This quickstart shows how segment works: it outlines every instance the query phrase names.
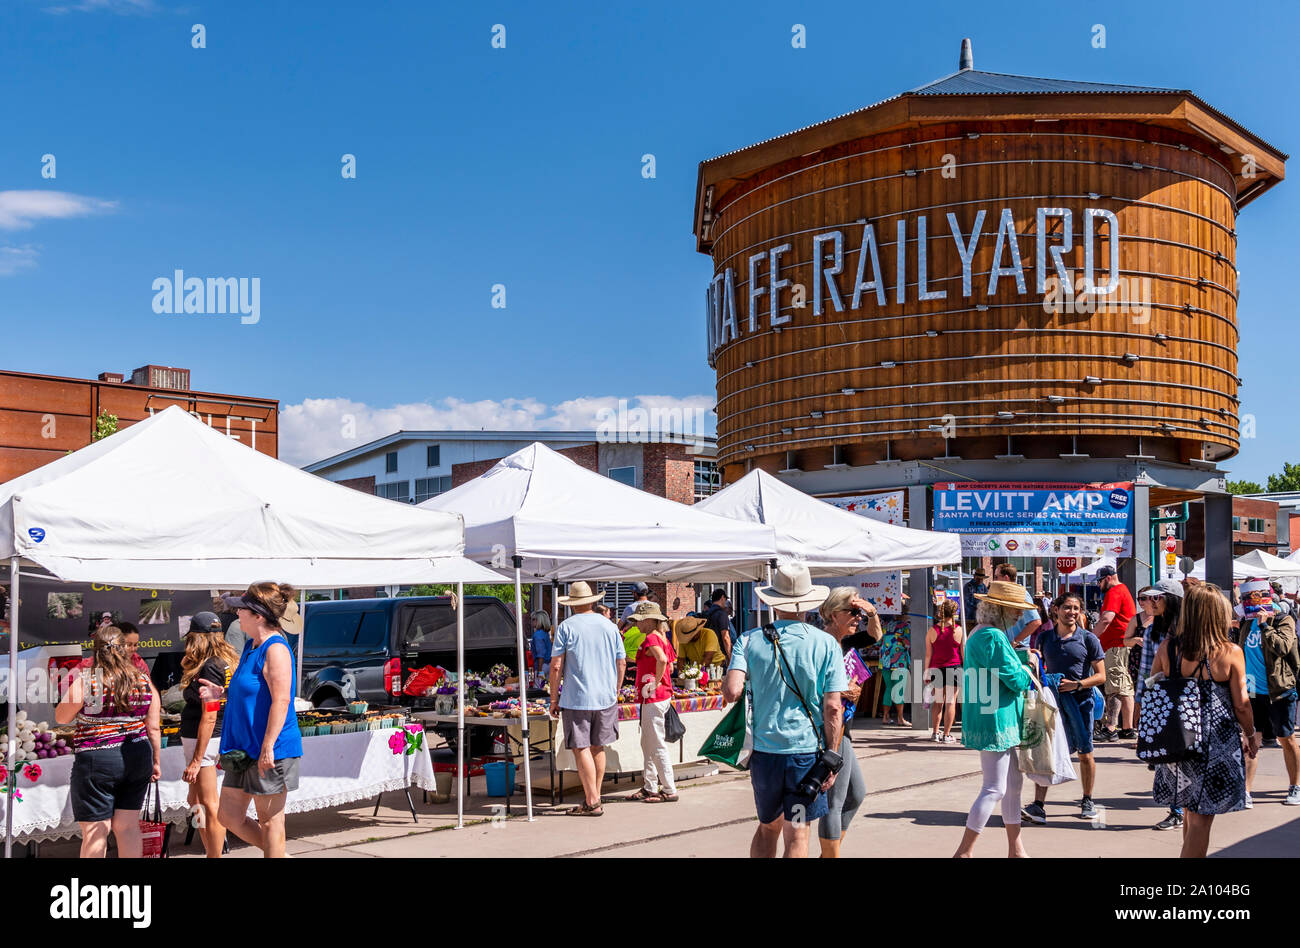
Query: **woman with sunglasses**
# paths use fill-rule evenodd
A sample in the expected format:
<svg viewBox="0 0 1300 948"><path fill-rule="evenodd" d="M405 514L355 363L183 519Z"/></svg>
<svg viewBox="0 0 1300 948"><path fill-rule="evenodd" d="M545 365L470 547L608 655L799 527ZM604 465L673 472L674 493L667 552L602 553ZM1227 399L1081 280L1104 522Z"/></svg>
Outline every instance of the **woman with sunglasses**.
<svg viewBox="0 0 1300 948"><path fill-rule="evenodd" d="M220 822L239 838L262 849L266 857L285 857L285 802L288 792L297 790L302 744L293 703L296 692L294 658L280 624L297 590L285 584L266 582L252 584L242 597L237 611L241 629L249 638L227 688L202 677L200 693L204 703L227 699L221 734L221 766L225 775L219 806ZM258 816L255 821L246 817L250 799Z"/></svg>

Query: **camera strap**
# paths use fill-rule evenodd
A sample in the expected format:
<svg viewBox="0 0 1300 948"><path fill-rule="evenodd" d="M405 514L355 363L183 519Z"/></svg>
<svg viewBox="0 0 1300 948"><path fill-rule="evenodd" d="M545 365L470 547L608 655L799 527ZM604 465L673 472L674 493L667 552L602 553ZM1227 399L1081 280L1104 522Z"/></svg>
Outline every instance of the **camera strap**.
<svg viewBox="0 0 1300 948"><path fill-rule="evenodd" d="M819 751L823 753L826 749L822 727L818 726L801 691L798 687L796 678L785 657L779 638L779 633L774 624L768 623L763 626L764 635L772 642L778 657L778 671L783 682L796 696L813 729ZM788 671L789 679L785 678Z"/></svg>

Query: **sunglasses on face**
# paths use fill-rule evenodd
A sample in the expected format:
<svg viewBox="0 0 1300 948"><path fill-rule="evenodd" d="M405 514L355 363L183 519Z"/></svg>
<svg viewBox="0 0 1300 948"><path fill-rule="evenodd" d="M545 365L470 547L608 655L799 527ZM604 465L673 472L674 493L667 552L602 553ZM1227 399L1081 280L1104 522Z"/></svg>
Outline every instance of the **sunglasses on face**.
<svg viewBox="0 0 1300 948"><path fill-rule="evenodd" d="M1148 601L1153 602L1161 600L1163 597L1163 595L1156 594L1158 595L1143 595L1139 596L1139 601Z"/></svg>

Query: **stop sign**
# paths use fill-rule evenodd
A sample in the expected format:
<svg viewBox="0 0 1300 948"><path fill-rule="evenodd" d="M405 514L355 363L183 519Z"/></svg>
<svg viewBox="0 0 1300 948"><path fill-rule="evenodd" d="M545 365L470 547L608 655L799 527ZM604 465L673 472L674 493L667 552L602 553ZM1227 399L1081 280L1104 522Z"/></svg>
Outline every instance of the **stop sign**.
<svg viewBox="0 0 1300 948"><path fill-rule="evenodd" d="M1167 537L1165 543L1165 551L1168 553L1174 553L1176 550L1176 539L1173 537Z"/></svg>
<svg viewBox="0 0 1300 948"><path fill-rule="evenodd" d="M1058 557L1056 560L1056 565L1058 572L1067 574L1072 572L1078 568L1078 560L1074 557Z"/></svg>

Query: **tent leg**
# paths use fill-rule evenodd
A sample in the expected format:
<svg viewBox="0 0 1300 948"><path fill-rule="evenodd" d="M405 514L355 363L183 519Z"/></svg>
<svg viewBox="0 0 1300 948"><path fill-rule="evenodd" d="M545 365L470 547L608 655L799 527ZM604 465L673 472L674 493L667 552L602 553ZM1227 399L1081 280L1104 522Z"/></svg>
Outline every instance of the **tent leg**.
<svg viewBox="0 0 1300 948"><path fill-rule="evenodd" d="M516 608L515 609L517 640L518 664L520 683L520 715L527 818L530 822L534 820L533 811L529 740L529 723L527 711L527 695L525 669L526 656L524 642L522 588L521 576L522 558L516 554L513 558Z"/></svg>
<svg viewBox="0 0 1300 948"><path fill-rule="evenodd" d="M455 781L457 786L457 829L464 828L463 811L465 782L463 778L465 762L465 706L464 683L465 666L464 657L464 593L463 582L457 582L457 628L456 637L458 684L457 721L457 765Z"/></svg>
<svg viewBox="0 0 1300 948"><path fill-rule="evenodd" d="M299 615L302 626L298 636L297 657L297 684L295 692L296 697L302 697L303 671L303 654L305 635L305 590L300 590L299 603Z"/></svg>
<svg viewBox="0 0 1300 948"><path fill-rule="evenodd" d="M968 636L970 632L965 611L964 594L964 581L965 583L963 568L959 560L958 569L958 573L959 611L961 624L964 636Z"/></svg>
<svg viewBox="0 0 1300 948"><path fill-rule="evenodd" d="M16 754L16 719L19 692L18 684L21 679L17 664L19 628L19 557L13 556L9 562L10 584L9 667L7 702L7 728L8 742L6 758L7 774L13 774ZM12 857L13 829L13 799L5 794L5 835L4 855L7 860Z"/></svg>

